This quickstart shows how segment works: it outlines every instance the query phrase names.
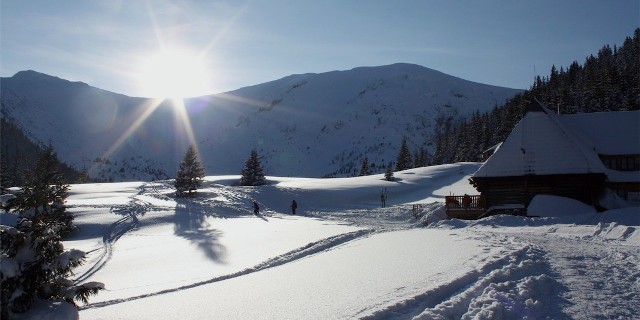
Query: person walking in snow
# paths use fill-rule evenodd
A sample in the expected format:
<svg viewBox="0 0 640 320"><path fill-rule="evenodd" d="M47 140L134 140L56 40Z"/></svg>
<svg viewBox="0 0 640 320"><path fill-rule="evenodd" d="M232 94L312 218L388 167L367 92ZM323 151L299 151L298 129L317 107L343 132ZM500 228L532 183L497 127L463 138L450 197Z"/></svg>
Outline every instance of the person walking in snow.
<svg viewBox="0 0 640 320"><path fill-rule="evenodd" d="M291 204L291 206L292 214L294 215L296 214L297 204L297 203L294 199Z"/></svg>
<svg viewBox="0 0 640 320"><path fill-rule="evenodd" d="M381 203L381 207L384 208L385 208L386 204L386 195L384 191L381 191L380 197Z"/></svg>
<svg viewBox="0 0 640 320"><path fill-rule="evenodd" d="M255 215L259 215L259 207L258 203L254 200L253 199L253 203L254 213Z"/></svg>

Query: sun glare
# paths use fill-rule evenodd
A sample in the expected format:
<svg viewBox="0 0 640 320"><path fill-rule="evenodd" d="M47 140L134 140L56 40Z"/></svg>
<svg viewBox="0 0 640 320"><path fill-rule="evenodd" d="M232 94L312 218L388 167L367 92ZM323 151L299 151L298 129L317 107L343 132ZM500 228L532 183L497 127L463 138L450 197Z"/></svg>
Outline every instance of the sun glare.
<svg viewBox="0 0 640 320"><path fill-rule="evenodd" d="M208 78L208 69L205 62L196 54L184 50L171 49L164 50L143 58L138 75L138 80L142 90L147 97L158 98L169 98L178 99L208 94L207 90Z"/></svg>

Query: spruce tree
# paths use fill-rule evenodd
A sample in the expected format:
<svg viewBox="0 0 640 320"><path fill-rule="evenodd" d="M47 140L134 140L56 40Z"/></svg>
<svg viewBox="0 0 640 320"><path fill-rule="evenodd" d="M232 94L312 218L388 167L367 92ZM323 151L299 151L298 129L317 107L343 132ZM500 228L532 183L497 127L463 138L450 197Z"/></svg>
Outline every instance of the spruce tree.
<svg viewBox="0 0 640 320"><path fill-rule="evenodd" d="M178 196L182 196L186 193L190 196L192 196L192 192L199 188L205 175L205 171L198 158L196 149L194 145L190 145L184 155L183 159L180 164L176 176L174 185L176 188L176 193Z"/></svg>
<svg viewBox="0 0 640 320"><path fill-rule="evenodd" d="M412 158L411 153L408 147L406 138L403 138L399 152L397 157L396 166L396 171L400 171L412 168L413 166L413 162Z"/></svg>
<svg viewBox="0 0 640 320"><path fill-rule="evenodd" d="M244 167L242 170L242 176L240 180L240 185L245 186L254 186L263 185L266 180L262 166L256 150L252 150L249 158L246 162Z"/></svg>
<svg viewBox="0 0 640 320"><path fill-rule="evenodd" d="M365 157L362 162L361 165L360 171L359 172L359 176L364 176L369 175L371 174L371 170L369 165L368 158Z"/></svg>
<svg viewBox="0 0 640 320"><path fill-rule="evenodd" d="M385 180L389 181L393 181L395 180L393 171L391 162L388 165L384 177L385 175Z"/></svg>
<svg viewBox="0 0 640 320"><path fill-rule="evenodd" d="M68 278L73 274L71 269L82 264L85 259L85 253L79 250L65 250L61 241L63 237L73 230L73 216L65 210L64 202L67 196L68 185L62 182L58 166L59 162L51 144L39 154L35 168L25 174L26 183L16 201L15 212L19 215L20 219L15 227L0 225L0 247L3 266L0 276L2 282L0 307L3 319L12 318L16 314L28 311L37 300L65 301L76 306L75 300L86 302L89 297L105 287L102 283L93 282L75 286Z"/></svg>
<svg viewBox="0 0 640 320"><path fill-rule="evenodd" d="M414 157L414 167L426 167L428 164L428 154L427 150L423 147L421 147L418 153L417 151Z"/></svg>
<svg viewBox="0 0 640 320"><path fill-rule="evenodd" d="M15 210L24 218L35 218L60 223L61 228L60 232L63 237L75 230L73 223L73 215L67 211L64 202L67 196L69 186L63 182L63 178L60 168L60 164L55 151L51 144L42 150L38 156L35 167L31 170L25 171L24 176L25 185L21 187L21 192L15 202L16 205Z"/></svg>
<svg viewBox="0 0 640 320"><path fill-rule="evenodd" d="M5 158L4 153L0 153L0 189L11 187L11 183L8 169L8 165Z"/></svg>

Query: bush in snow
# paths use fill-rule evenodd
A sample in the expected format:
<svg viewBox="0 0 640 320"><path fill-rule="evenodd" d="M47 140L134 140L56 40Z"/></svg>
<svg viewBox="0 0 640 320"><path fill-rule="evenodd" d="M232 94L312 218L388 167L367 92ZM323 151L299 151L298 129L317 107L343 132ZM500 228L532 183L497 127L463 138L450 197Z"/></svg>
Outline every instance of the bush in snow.
<svg viewBox="0 0 640 320"><path fill-rule="evenodd" d="M249 158L246 162L244 167L242 170L242 176L240 181L240 185L247 186L252 186L263 185L266 181L263 169L262 167L256 150L252 150Z"/></svg>
<svg viewBox="0 0 640 320"><path fill-rule="evenodd" d="M179 197L187 193L191 195L193 191L200 187L205 174L205 171L197 156L197 152L194 145L190 145L185 154L179 166L174 185L176 188L176 192Z"/></svg>

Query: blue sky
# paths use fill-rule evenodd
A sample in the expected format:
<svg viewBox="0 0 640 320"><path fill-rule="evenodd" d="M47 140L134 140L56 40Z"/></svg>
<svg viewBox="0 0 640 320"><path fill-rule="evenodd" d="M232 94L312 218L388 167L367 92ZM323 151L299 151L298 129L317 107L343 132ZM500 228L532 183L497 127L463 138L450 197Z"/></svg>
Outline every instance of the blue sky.
<svg viewBox="0 0 640 320"><path fill-rule="evenodd" d="M140 82L140 67L165 47L176 48L192 55L207 76L195 94L219 93L280 78L290 74L350 69L355 67L384 65L399 62L414 63L472 81L514 88L528 88L536 74L547 75L552 65L567 66L574 60L582 64L589 54L595 54L604 44L619 45L640 25L640 0L594 1L590 0L484 1L380 1L376 0L312 1L295 0L213 1L129 1L121 0L99 1L37 1L3 0L0 6L1 76L8 77L22 70L30 69L131 96L150 96Z"/></svg>

